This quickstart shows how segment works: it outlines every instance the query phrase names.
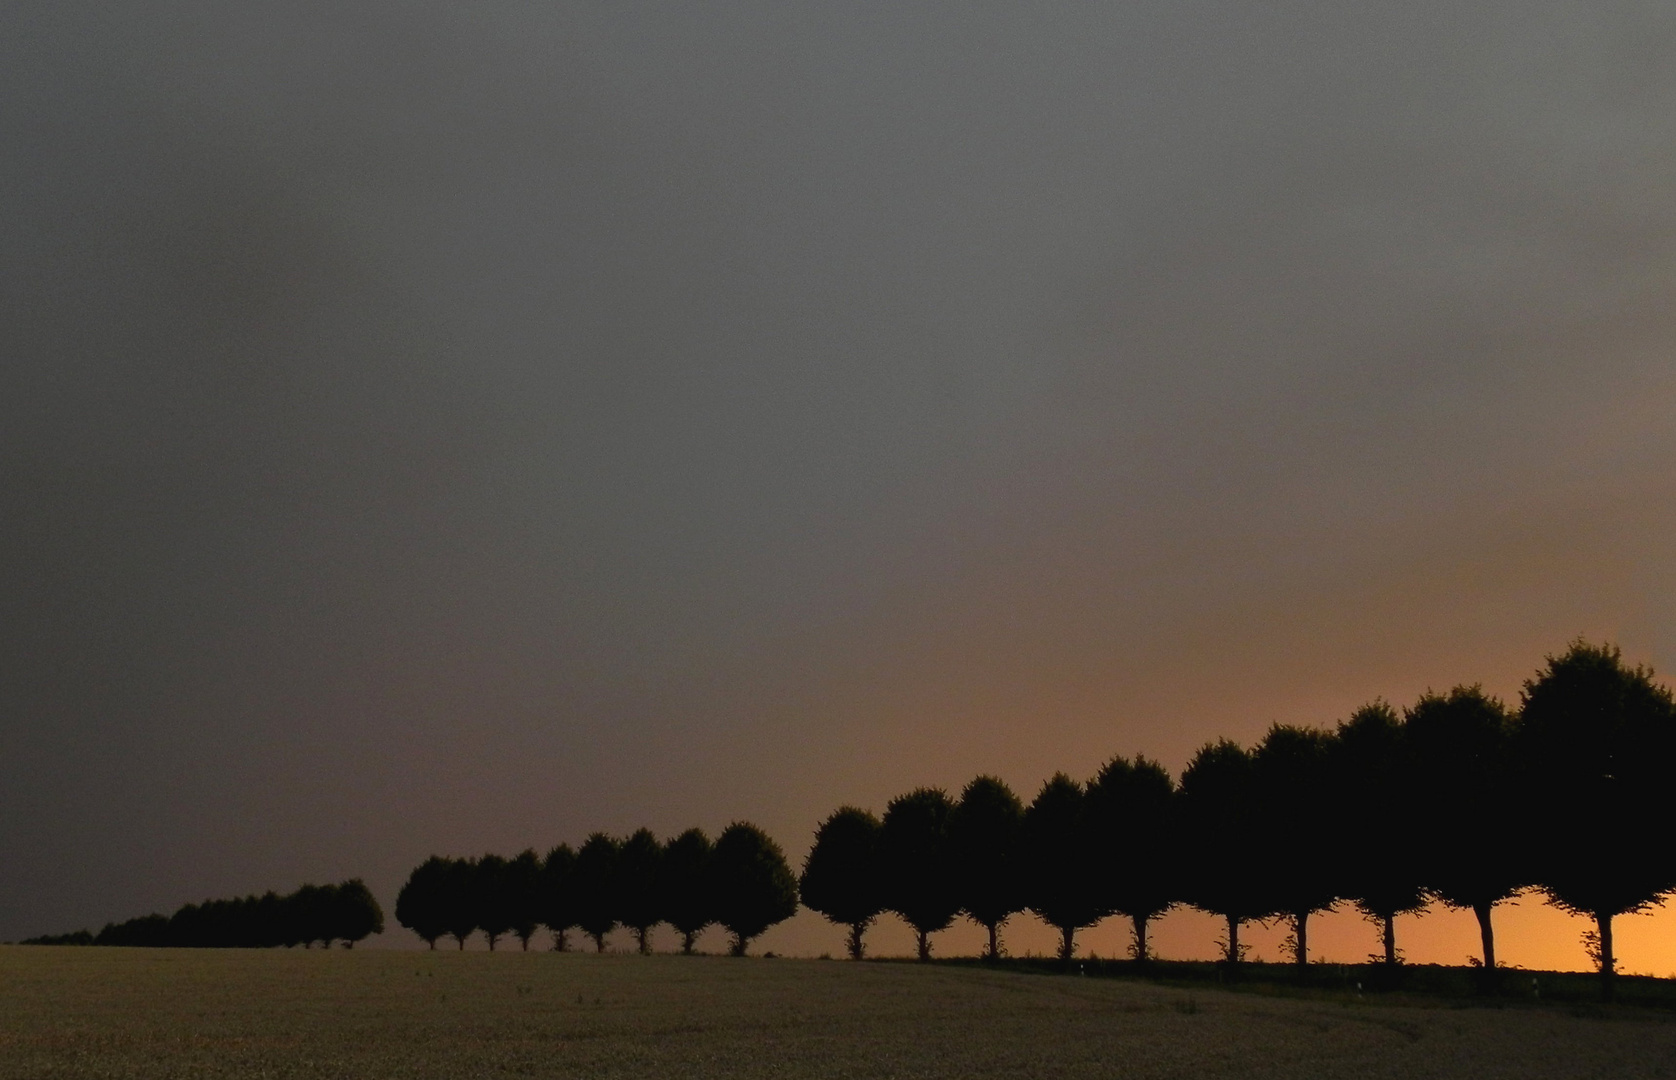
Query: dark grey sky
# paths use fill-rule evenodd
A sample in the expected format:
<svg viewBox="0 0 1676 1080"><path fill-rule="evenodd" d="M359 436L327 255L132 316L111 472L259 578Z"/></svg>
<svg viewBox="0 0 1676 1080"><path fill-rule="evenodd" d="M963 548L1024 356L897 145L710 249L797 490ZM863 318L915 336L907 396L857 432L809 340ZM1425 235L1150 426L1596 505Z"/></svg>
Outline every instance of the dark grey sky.
<svg viewBox="0 0 1676 1080"><path fill-rule="evenodd" d="M1573 634L1615 638L1638 661L1675 662L1676 15L1667 4L837 3L24 3L0 15L0 939L63 929L218 895L361 874L385 897L425 854L544 846L594 830L760 820L799 858L817 819L837 804L996 771L1028 793L1057 767L1085 775L1110 753L1143 750L1175 766L1210 735L1252 736L1274 719L1328 723L1362 700L1479 679L1503 695Z"/></svg>

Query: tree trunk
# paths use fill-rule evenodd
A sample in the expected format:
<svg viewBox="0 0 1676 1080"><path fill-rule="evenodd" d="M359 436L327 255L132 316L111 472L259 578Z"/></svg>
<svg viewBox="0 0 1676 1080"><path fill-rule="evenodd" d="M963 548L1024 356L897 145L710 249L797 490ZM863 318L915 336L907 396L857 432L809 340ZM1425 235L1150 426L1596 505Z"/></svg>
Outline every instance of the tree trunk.
<svg viewBox="0 0 1676 1080"><path fill-rule="evenodd" d="M931 950L928 931L923 930L916 930L918 937L918 960L924 962L931 960Z"/></svg>
<svg viewBox="0 0 1676 1080"><path fill-rule="evenodd" d="M747 951L749 939L740 934L736 933L730 950L731 956L742 957L747 956Z"/></svg>
<svg viewBox="0 0 1676 1080"><path fill-rule="evenodd" d="M595 933L591 935L596 943L596 952L601 954L606 950L605 934L601 933Z"/></svg>
<svg viewBox="0 0 1676 1080"><path fill-rule="evenodd" d="M568 938L566 929L559 929L554 931L554 938L553 951L564 952L568 952Z"/></svg>
<svg viewBox="0 0 1676 1080"><path fill-rule="evenodd" d="M1394 916L1390 914L1383 915L1382 938L1385 957L1385 963L1390 966L1394 966L1397 962L1396 953L1394 925Z"/></svg>
<svg viewBox="0 0 1676 1080"><path fill-rule="evenodd" d="M683 934L683 940L682 951L684 955L692 955L695 951L697 931L688 931Z"/></svg>
<svg viewBox="0 0 1676 1080"><path fill-rule="evenodd" d="M1228 929L1227 953L1225 959L1231 966L1240 963L1240 951L1238 939L1238 934L1240 919L1232 915L1226 916Z"/></svg>
<svg viewBox="0 0 1676 1080"><path fill-rule="evenodd" d="M464 947L465 935L455 935L457 940L457 950L462 952Z"/></svg>
<svg viewBox="0 0 1676 1080"><path fill-rule="evenodd" d="M1496 963L1491 915L1492 905L1487 903L1473 905L1473 911L1480 925L1483 954L1483 965L1486 972L1496 969Z"/></svg>
<svg viewBox="0 0 1676 1080"><path fill-rule="evenodd" d="M436 939L432 937L429 941L429 947L430 951L435 951L436 947Z"/></svg>
<svg viewBox="0 0 1676 1080"><path fill-rule="evenodd" d="M1597 914L1600 956L1599 960L1602 979L1602 992L1603 1000L1610 1001L1614 1000L1615 960L1613 949L1612 928L1612 914Z"/></svg>
<svg viewBox="0 0 1676 1080"><path fill-rule="evenodd" d="M650 943L649 934L650 927L635 928L638 947L638 952L642 955L650 955L652 951Z"/></svg>
<svg viewBox="0 0 1676 1080"><path fill-rule="evenodd" d="M496 951L496 944L498 935L490 934L486 933L488 944L488 949L492 952Z"/></svg>
<svg viewBox="0 0 1676 1080"><path fill-rule="evenodd" d="M1135 958L1138 963L1143 965L1148 963L1150 958L1147 939L1148 915L1137 914L1132 916L1133 929L1135 942Z"/></svg>
<svg viewBox="0 0 1676 1080"><path fill-rule="evenodd" d="M868 924L865 920L850 924L850 932L847 943L847 948L850 959L855 960L861 960L864 955L863 936Z"/></svg>
<svg viewBox="0 0 1676 1080"><path fill-rule="evenodd" d="M1293 914L1295 939L1294 962L1301 967L1307 967L1308 961L1307 927L1309 911L1302 911Z"/></svg>
<svg viewBox="0 0 1676 1080"><path fill-rule="evenodd" d="M999 960L998 922L987 923L988 937L988 948L987 959L993 962Z"/></svg>
<svg viewBox="0 0 1676 1080"><path fill-rule="evenodd" d="M1061 928L1062 939L1059 954L1060 961L1067 964L1071 961L1074 951L1074 941L1075 927L1066 926Z"/></svg>

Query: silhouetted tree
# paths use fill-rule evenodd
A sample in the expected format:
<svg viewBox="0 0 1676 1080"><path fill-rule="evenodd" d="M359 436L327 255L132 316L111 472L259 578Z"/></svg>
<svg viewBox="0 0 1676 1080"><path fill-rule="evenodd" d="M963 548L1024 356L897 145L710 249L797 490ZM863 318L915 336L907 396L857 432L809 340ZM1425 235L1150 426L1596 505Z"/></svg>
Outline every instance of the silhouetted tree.
<svg viewBox="0 0 1676 1080"><path fill-rule="evenodd" d="M1421 846L1424 840L1417 829L1417 808L1427 797L1416 771L1402 722L1393 708L1382 700L1359 708L1339 726L1335 741L1333 770L1336 793L1327 812L1338 818L1343 840L1336 853L1342 879L1341 890L1380 930L1385 964L1399 963L1394 923L1397 915L1423 910L1428 898L1422 881Z"/></svg>
<svg viewBox="0 0 1676 1080"><path fill-rule="evenodd" d="M1004 782L994 776L980 776L969 782L949 815L948 828L955 884L955 899L968 917L987 931L986 959L997 960L1001 953L999 928L1009 917L1024 908L1019 846L1025 812L1020 800Z"/></svg>
<svg viewBox="0 0 1676 1080"><path fill-rule="evenodd" d="M659 888L663 847L651 830L641 828L631 835L620 845L616 866L617 921L635 933L638 950L641 954L651 954L650 929L662 919L663 898Z"/></svg>
<svg viewBox="0 0 1676 1080"><path fill-rule="evenodd" d="M1531 884L1529 804L1519 789L1512 759L1512 722L1503 704L1476 687L1457 686L1445 696L1427 692L1406 712L1405 739L1413 755L1419 802L1415 819L1424 840L1422 876L1428 888L1450 906L1473 910L1480 926L1484 969L1492 972L1497 966L1491 917L1493 907Z"/></svg>
<svg viewBox="0 0 1676 1080"><path fill-rule="evenodd" d="M519 939L522 951L528 951L529 943L542 919L541 879L543 870L541 861L533 849L527 849L510 861L506 869L505 884L512 931Z"/></svg>
<svg viewBox="0 0 1676 1080"><path fill-rule="evenodd" d="M1338 899L1343 877L1341 818L1333 812L1332 735L1320 730L1276 723L1251 755L1258 786L1259 827L1264 851L1263 884L1269 898L1263 906L1288 917L1292 921L1294 961L1302 967L1308 963L1307 927L1310 915L1330 909Z"/></svg>
<svg viewBox="0 0 1676 1080"><path fill-rule="evenodd" d="M515 917L509 885L509 863L499 855L487 854L474 862L471 883L471 903L476 915L476 924L485 934L489 950L494 952L498 939L513 928Z"/></svg>
<svg viewBox="0 0 1676 1080"><path fill-rule="evenodd" d="M334 923L333 936L344 942L346 948L352 948L354 944L373 934L382 934L384 927L384 915L376 899L360 879L352 879L337 885L334 896Z"/></svg>
<svg viewBox="0 0 1676 1080"><path fill-rule="evenodd" d="M881 822L871 813L848 805L838 810L819 826L815 840L806 860L800 883L800 894L803 905L837 923L849 927L847 946L850 958L858 960L864 955L863 934L883 909L880 845Z"/></svg>
<svg viewBox="0 0 1676 1080"><path fill-rule="evenodd" d="M713 847L703 830L695 828L681 833L665 846L660 872L659 888L662 917L682 936L682 954L694 953L698 935L716 920L716 910L711 890L710 869Z"/></svg>
<svg viewBox="0 0 1676 1080"><path fill-rule="evenodd" d="M95 937L94 944L103 946L160 947L168 944L167 938L169 917L155 913L121 922L107 924Z"/></svg>
<svg viewBox="0 0 1676 1080"><path fill-rule="evenodd" d="M898 913L917 933L918 956L923 962L930 959L929 935L947 927L962 907L956 888L953 853L948 834L948 821L953 808L947 795L941 789L921 788L892 800L887 806L880 833L883 898L885 907Z"/></svg>
<svg viewBox="0 0 1676 1080"><path fill-rule="evenodd" d="M1259 811L1259 793L1252 756L1237 744L1224 738L1200 749L1185 769L1180 783L1184 896L1191 905L1227 920L1226 961L1237 965L1243 956L1238 937L1240 925L1247 920L1267 918L1274 913L1268 892L1263 886L1263 853L1260 838L1252 834Z"/></svg>
<svg viewBox="0 0 1676 1080"><path fill-rule="evenodd" d="M1143 964L1149 960L1147 929L1150 921L1167 911L1179 898L1173 815L1175 788L1170 774L1159 764L1138 755L1131 761L1120 756L1107 763L1088 786L1086 798L1099 906L1127 916L1132 921L1135 959Z"/></svg>
<svg viewBox="0 0 1676 1080"><path fill-rule="evenodd" d="M621 845L607 834L596 832L588 837L578 852L572 879L578 926L594 940L597 952L604 953L606 936L617 925L619 905L616 889L618 879L617 866Z"/></svg>
<svg viewBox="0 0 1676 1080"><path fill-rule="evenodd" d="M1612 998L1615 970L1612 919L1660 904L1662 894L1676 887L1676 851L1670 840L1676 825L1676 804L1668 774L1676 758L1676 706L1668 689L1654 683L1651 668L1625 666L1616 646L1595 646L1578 640L1525 684L1519 732L1520 758L1527 771L1543 840L1538 858L1538 881L1551 899L1563 909L1595 919L1594 951L1602 978L1603 997Z"/></svg>
<svg viewBox="0 0 1676 1080"><path fill-rule="evenodd" d="M711 860L711 889L716 905L717 921L735 936L730 950L734 956L744 956L750 941L770 927L794 915L797 908L797 882L779 846L756 826L736 821L727 827L716 841Z"/></svg>
<svg viewBox="0 0 1676 1080"><path fill-rule="evenodd" d="M323 948L328 948L335 937L335 928L333 916L335 886L304 885L285 899L286 917L289 938L311 948L314 941L320 941ZM195 907L190 906L175 915L172 924L184 920L188 922L197 915ZM179 937L185 932L172 926L171 933Z"/></svg>
<svg viewBox="0 0 1676 1080"><path fill-rule="evenodd" d="M561 843L550 851L543 861L540 883L539 918L553 933L553 950L562 952L567 950L569 929L577 926L580 918L575 880L576 852L567 845Z"/></svg>
<svg viewBox="0 0 1676 1080"><path fill-rule="evenodd" d="M1073 957L1075 931L1094 924L1111 912L1101 905L1095 866L1096 858L1084 791L1077 782L1060 772L1046 782L1023 816L1023 846L1026 871L1024 897L1029 909L1061 932L1060 960L1067 962Z"/></svg>
<svg viewBox="0 0 1676 1080"><path fill-rule="evenodd" d="M448 859L445 871L440 878L439 900L443 920L447 926L447 933L456 938L458 949L463 950L465 941L477 930L479 918L475 862L468 859Z"/></svg>

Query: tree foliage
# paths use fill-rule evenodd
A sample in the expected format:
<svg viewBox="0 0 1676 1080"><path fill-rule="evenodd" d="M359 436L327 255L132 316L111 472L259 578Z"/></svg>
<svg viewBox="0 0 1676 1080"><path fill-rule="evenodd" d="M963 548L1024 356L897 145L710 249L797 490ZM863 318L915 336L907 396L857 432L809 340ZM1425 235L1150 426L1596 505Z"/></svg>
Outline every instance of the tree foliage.
<svg viewBox="0 0 1676 1080"><path fill-rule="evenodd" d="M870 812L846 805L837 810L819 826L798 885L803 905L849 928L848 949L851 959L861 959L864 953L863 936L868 926L884 909L880 855L881 822Z"/></svg>
<svg viewBox="0 0 1676 1080"><path fill-rule="evenodd" d="M948 829L958 903L967 916L987 931L986 957L994 961L1001 956L1000 927L1009 917L1025 908L1023 874L1020 863L1024 808L1016 794L999 777L979 776L966 786L949 816Z"/></svg>
<svg viewBox="0 0 1676 1080"><path fill-rule="evenodd" d="M717 841L711 859L711 892L716 905L717 921L733 935L732 955L744 956L751 941L769 928L795 914L798 904L797 882L779 846L756 826L743 822L735 822L722 832Z"/></svg>
<svg viewBox="0 0 1676 1080"><path fill-rule="evenodd" d="M1174 805L1177 794L1170 774L1160 765L1137 754L1132 760L1119 756L1108 762L1088 785L1086 795L1091 851L1099 907L1128 916L1133 927L1135 959L1144 963L1149 959L1147 929L1149 922L1169 909L1181 898Z"/></svg>
<svg viewBox="0 0 1676 1080"><path fill-rule="evenodd" d="M929 935L948 927L962 907L956 888L953 853L948 830L953 807L946 793L938 788L919 788L889 802L881 824L880 843L885 879L884 906L900 915L916 931L919 960L930 960L931 951Z"/></svg>
<svg viewBox="0 0 1676 1080"><path fill-rule="evenodd" d="M1449 905L1473 911L1480 925L1485 970L1497 967L1491 910L1534 882L1528 800L1523 794L1512 756L1513 719L1501 702L1474 686L1457 686L1445 696L1427 692L1406 713L1405 736L1413 757L1416 787L1426 795L1417 807L1416 826L1429 841L1422 872L1428 890Z"/></svg>
<svg viewBox="0 0 1676 1080"><path fill-rule="evenodd" d="M1518 734L1519 757L1535 800L1536 826L1543 841L1537 859L1537 880L1550 898L1561 908L1596 919L1599 964L1608 997L1615 969L1611 921L1617 916L1651 907L1676 885L1676 853L1670 841L1676 810L1669 783L1669 769L1676 760L1676 710L1669 690L1654 683L1651 669L1626 667L1618 650L1577 641L1525 684Z"/></svg>

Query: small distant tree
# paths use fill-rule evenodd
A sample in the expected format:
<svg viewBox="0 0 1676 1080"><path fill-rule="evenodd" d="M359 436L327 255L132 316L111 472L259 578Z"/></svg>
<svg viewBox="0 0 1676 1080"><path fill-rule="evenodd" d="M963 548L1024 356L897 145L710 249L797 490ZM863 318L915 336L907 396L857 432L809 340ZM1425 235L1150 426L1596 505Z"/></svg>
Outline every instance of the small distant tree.
<svg viewBox="0 0 1676 1080"><path fill-rule="evenodd" d="M948 927L962 906L957 892L952 849L947 831L952 805L946 793L936 788L921 788L892 800L887 806L880 833L884 907L896 912L916 931L919 960L928 961L931 955L929 935Z"/></svg>
<svg viewBox="0 0 1676 1080"><path fill-rule="evenodd" d="M714 847L702 830L695 828L681 833L665 846L659 877L660 905L662 916L682 937L682 954L693 955L699 934L716 920L716 906L711 891L710 865Z"/></svg>
<svg viewBox="0 0 1676 1080"><path fill-rule="evenodd" d="M512 931L518 938L523 951L528 951L529 943L542 919L541 877L543 869L541 861L534 850L527 849L509 862L506 873L506 887Z"/></svg>
<svg viewBox="0 0 1676 1080"><path fill-rule="evenodd" d="M847 947L850 958L858 960L864 956L863 934L883 909L882 878L880 870L880 821L870 812L848 805L838 810L819 826L799 883L802 905L822 914L832 922L849 927Z"/></svg>
<svg viewBox="0 0 1676 1080"><path fill-rule="evenodd" d="M619 848L616 866L616 882L614 890L617 904L617 921L635 933L638 951L642 954L651 954L650 929L662 919L662 898L659 888L663 847L651 830L641 828L627 838Z"/></svg>
<svg viewBox="0 0 1676 1080"><path fill-rule="evenodd" d="M471 904L475 912L477 925L485 934L489 950L494 952L498 939L513 928L515 918L509 881L509 865L506 859L498 855L487 854L474 862L470 890Z"/></svg>
<svg viewBox="0 0 1676 1080"><path fill-rule="evenodd" d="M1025 899L1030 909L1061 934L1060 960L1068 963L1074 955L1076 930L1091 926L1111 912L1101 904L1095 868L1096 859L1083 787L1061 772L1048 780L1024 814L1023 845L1026 866Z"/></svg>
<svg viewBox="0 0 1676 1080"><path fill-rule="evenodd" d="M1398 915L1422 910L1428 901L1423 881L1421 855L1424 841L1417 830L1417 809L1426 796L1418 780L1403 724L1395 709L1383 701L1375 701L1358 709L1339 726L1334 745L1333 774L1336 794L1331 802L1344 837L1339 860L1344 877L1343 892L1380 931L1384 963L1394 967L1400 960L1394 922Z"/></svg>
<svg viewBox="0 0 1676 1080"><path fill-rule="evenodd" d="M1180 785L1182 868L1185 899L1195 907L1226 919L1225 961L1231 966L1239 964L1244 956L1239 941L1239 927L1246 921L1272 916L1271 895L1263 886L1262 852L1250 833L1259 813L1259 792L1252 756L1234 742L1223 738L1200 749L1183 772Z"/></svg>
<svg viewBox="0 0 1676 1080"><path fill-rule="evenodd" d="M1258 789L1257 803L1264 855L1261 881L1269 896L1264 906L1289 918L1293 928L1292 948L1297 966L1308 965L1307 921L1312 914L1330 909L1337 902L1342 884L1342 864L1339 855L1344 846L1339 817L1333 813L1333 736L1320 730L1276 723L1251 755Z"/></svg>
<svg viewBox="0 0 1676 1080"><path fill-rule="evenodd" d="M1537 857L1538 882L1561 908L1596 920L1592 949L1598 962L1604 998L1613 998L1616 966L1612 926L1615 916L1645 910L1662 902L1662 895L1676 887L1676 851L1669 841L1676 823L1676 803L1669 784L1669 769L1676 760L1676 706L1668 689L1655 683L1651 668L1626 666L1616 646L1597 646L1578 640L1525 684L1518 737L1520 762L1525 766L1544 843Z"/></svg>
<svg viewBox="0 0 1676 1080"><path fill-rule="evenodd" d="M1025 907L1020 845L1025 809L1015 793L1000 778L984 775L969 782L949 815L948 829L957 903L970 919L987 930L986 960L998 960L1001 954L1000 926Z"/></svg>
<svg viewBox="0 0 1676 1080"><path fill-rule="evenodd" d="M618 878L617 865L621 845L607 834L596 832L588 837L577 854L572 881L577 925L594 940L597 952L604 953L606 937L617 924L619 905L616 892Z"/></svg>
<svg viewBox="0 0 1676 1080"><path fill-rule="evenodd" d="M334 898L334 936L343 941L346 948L353 948L354 944L373 934L382 934L384 927L384 914L376 899L361 879L352 879L336 886Z"/></svg>
<svg viewBox="0 0 1676 1080"><path fill-rule="evenodd" d="M1416 823L1423 838L1421 876L1428 889L1450 906L1472 910L1480 926L1485 971L1497 969L1492 921L1493 908L1533 883L1532 842L1529 801L1519 785L1512 754L1513 722L1502 703L1475 686L1457 686L1445 696L1427 692L1406 713L1405 739L1413 755L1416 798Z"/></svg>
<svg viewBox="0 0 1676 1080"><path fill-rule="evenodd" d="M711 889L716 905L717 919L734 937L730 953L735 956L744 956L751 940L795 913L798 905L797 882L779 846L756 826L736 821L723 831L716 843L711 860Z"/></svg>
<svg viewBox="0 0 1676 1080"><path fill-rule="evenodd" d="M1150 960L1147 930L1150 921L1166 912L1179 898L1173 813L1175 786L1170 774L1159 764L1138 755L1132 760L1119 756L1107 763L1090 783L1086 795L1099 906L1127 916L1132 921L1135 960L1144 964Z"/></svg>
<svg viewBox="0 0 1676 1080"><path fill-rule="evenodd" d="M576 853L569 845L561 843L550 851L543 861L539 887L540 921L548 927L553 935L553 950L561 952L567 951L569 930L577 926L580 918L575 879Z"/></svg>

